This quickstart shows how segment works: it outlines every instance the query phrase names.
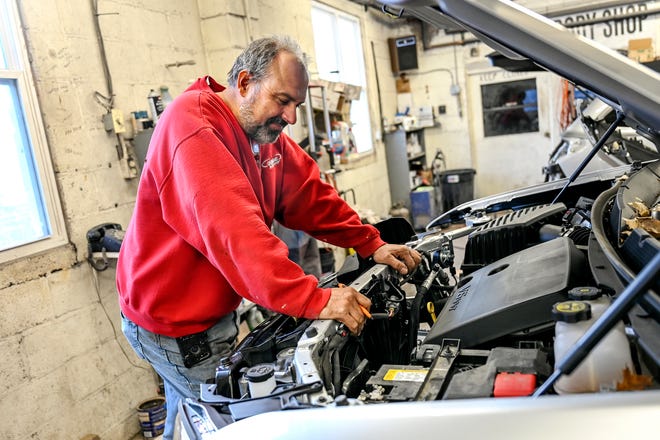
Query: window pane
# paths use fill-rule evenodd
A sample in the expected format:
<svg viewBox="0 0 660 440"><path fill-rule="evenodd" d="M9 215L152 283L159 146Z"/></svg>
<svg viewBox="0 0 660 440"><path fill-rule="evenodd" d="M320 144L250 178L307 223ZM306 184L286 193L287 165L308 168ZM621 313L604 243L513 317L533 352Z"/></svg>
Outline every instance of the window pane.
<svg viewBox="0 0 660 440"><path fill-rule="evenodd" d="M362 63L362 54L361 45L355 43L361 41L359 32L356 32L358 24L354 21L339 17L338 20L338 28L339 42L341 49L342 59L345 61L341 67L340 73L341 81L347 83L357 85L364 86L364 82L361 69Z"/></svg>
<svg viewBox="0 0 660 440"><path fill-rule="evenodd" d="M336 46L336 41L334 21L334 16L326 11L316 8L312 8L312 22L314 31L318 34L323 34L325 38L315 38L315 43L316 63L320 78L334 81L338 81L339 67L337 58L338 50Z"/></svg>
<svg viewBox="0 0 660 440"><path fill-rule="evenodd" d="M366 94L363 88L359 99L352 102L351 107L351 115L352 129L355 139L356 149L358 153L369 151L372 149L372 141L371 124Z"/></svg>
<svg viewBox="0 0 660 440"><path fill-rule="evenodd" d="M0 79L0 150L2 157L0 164L0 231L0 251L45 238L51 234L46 213L43 208L44 202L35 166L31 147L17 91L16 80Z"/></svg>
<svg viewBox="0 0 660 440"><path fill-rule="evenodd" d="M481 86L483 112L484 132L484 137L501 135L534 132L539 131L538 120L538 109L536 83L536 79L529 79L510 82L485 85Z"/></svg>

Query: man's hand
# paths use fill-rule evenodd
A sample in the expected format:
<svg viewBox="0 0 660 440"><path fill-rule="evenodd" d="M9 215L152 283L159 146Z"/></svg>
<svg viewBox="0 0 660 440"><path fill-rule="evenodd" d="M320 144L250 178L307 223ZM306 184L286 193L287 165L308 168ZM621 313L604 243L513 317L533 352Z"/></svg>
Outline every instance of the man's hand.
<svg viewBox="0 0 660 440"><path fill-rule="evenodd" d="M319 314L319 319L334 319L344 323L351 332L357 335L362 331L366 318L365 314L360 307L361 306L368 310L371 305L371 301L352 287L331 288L331 294L328 302Z"/></svg>
<svg viewBox="0 0 660 440"><path fill-rule="evenodd" d="M405 245L385 244L376 250L373 255L373 258L376 263L387 264L398 272L404 275L412 272L418 265L421 261L421 254L417 251Z"/></svg>

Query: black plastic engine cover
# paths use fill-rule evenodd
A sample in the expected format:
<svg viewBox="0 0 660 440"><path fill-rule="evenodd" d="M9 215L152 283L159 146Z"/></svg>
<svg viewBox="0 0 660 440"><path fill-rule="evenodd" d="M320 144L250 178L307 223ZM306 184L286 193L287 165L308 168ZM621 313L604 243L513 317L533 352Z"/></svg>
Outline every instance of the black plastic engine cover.
<svg viewBox="0 0 660 440"><path fill-rule="evenodd" d="M552 321L551 310L553 303L567 299L566 290L583 284L588 273L585 256L568 238L560 237L508 256L477 271L463 279L448 301L425 339L423 344L441 344L444 338L460 339L462 348L470 348L506 335L534 327Z"/></svg>
<svg viewBox="0 0 660 440"><path fill-rule="evenodd" d="M512 212L497 218L481 226L470 234L465 250L465 256L461 268L464 274L468 274L500 259L537 244L540 242L539 231L543 225L555 223L560 224L563 215L566 211L566 205L561 203L529 207Z"/></svg>

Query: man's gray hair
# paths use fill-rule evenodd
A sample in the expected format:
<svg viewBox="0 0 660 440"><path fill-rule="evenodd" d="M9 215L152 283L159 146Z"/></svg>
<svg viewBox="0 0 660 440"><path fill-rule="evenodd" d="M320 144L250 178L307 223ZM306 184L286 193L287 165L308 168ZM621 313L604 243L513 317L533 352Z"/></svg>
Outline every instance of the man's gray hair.
<svg viewBox="0 0 660 440"><path fill-rule="evenodd" d="M292 53L298 60L308 75L302 51L299 45L295 40L288 36L273 36L259 39L250 43L246 48L236 59L227 76L228 85L236 88L238 75L243 70L247 70L252 76L254 81L258 83L268 75L270 67L274 59L279 53L284 51Z"/></svg>

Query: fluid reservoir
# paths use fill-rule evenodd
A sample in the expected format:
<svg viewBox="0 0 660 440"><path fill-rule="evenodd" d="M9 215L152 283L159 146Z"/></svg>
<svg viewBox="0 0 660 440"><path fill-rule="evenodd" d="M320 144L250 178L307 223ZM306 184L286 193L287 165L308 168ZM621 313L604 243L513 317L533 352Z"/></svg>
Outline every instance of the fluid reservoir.
<svg viewBox="0 0 660 440"><path fill-rule="evenodd" d="M259 364L249 368L245 374L248 381L248 385L251 397L255 398L269 395L273 391L276 386L276 381L274 375L274 366L270 364Z"/></svg>
<svg viewBox="0 0 660 440"><path fill-rule="evenodd" d="M562 375L553 386L557 394L596 392L616 389L616 384L623 380L623 372L626 367L633 368L629 343L625 333L624 323L619 322L610 331L591 351L588 355L570 375ZM556 367L584 334L605 311L609 306L610 302L607 296L603 295L601 290L593 287L581 287L569 291L569 301L556 303L553 307L553 316L556 322L554 350Z"/></svg>

